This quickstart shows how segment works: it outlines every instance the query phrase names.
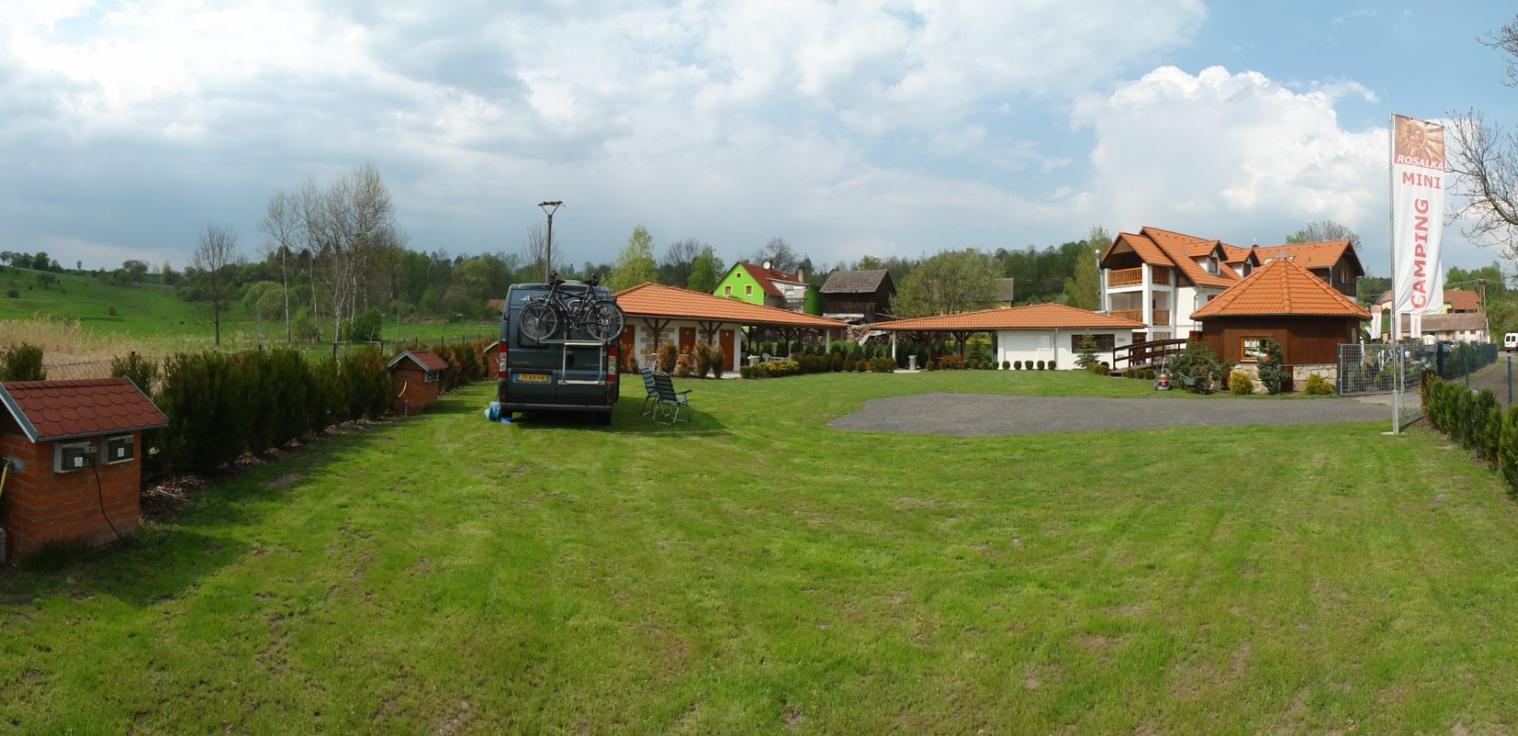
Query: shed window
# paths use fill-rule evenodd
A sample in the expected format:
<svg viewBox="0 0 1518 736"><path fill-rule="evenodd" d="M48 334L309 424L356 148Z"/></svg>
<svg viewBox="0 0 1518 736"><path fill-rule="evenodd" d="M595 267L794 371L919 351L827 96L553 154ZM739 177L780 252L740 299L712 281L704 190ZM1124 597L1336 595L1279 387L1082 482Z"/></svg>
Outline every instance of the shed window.
<svg viewBox="0 0 1518 736"><path fill-rule="evenodd" d="M1268 338L1261 336L1247 336L1241 338L1240 358L1242 362L1257 362L1265 358L1265 353L1263 347L1263 343Z"/></svg>
<svg viewBox="0 0 1518 736"><path fill-rule="evenodd" d="M430 370L425 372L424 379L425 384L435 382L439 379L439 372L437 371Z"/></svg>

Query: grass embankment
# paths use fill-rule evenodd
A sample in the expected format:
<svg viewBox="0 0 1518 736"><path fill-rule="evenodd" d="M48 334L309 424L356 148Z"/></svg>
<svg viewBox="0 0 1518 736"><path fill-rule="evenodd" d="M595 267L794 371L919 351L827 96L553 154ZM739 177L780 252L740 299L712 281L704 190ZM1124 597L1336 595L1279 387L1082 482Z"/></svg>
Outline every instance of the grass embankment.
<svg viewBox="0 0 1518 736"><path fill-rule="evenodd" d="M825 422L875 396L932 391L1153 396L1146 383L1080 375L972 372L907 375L819 375L766 381L690 383L696 421L670 429L637 417L641 387L631 385L610 429L573 421L488 424L479 415L492 390L480 385L446 398L434 414L329 439L222 484L133 543L61 570L0 572L0 723L23 731L274 731L696 733L725 732L1258 732L1477 732L1517 726L1518 515L1495 477L1428 431L1384 438L1379 424L952 438L832 431Z"/></svg>
<svg viewBox="0 0 1518 736"><path fill-rule="evenodd" d="M32 270L0 268L0 347L24 341L43 346L51 357L48 362L107 358L134 350L154 354L213 347L215 328L210 306L204 303L186 301L171 288L152 283L118 286L90 276L70 273L55 273L58 282L43 289ZM402 321L398 327L393 317L382 324L383 339L417 339L427 342L491 336L497 328L495 323L426 321ZM222 347L238 349L283 342L283 319L258 323L247 309L237 302L222 317ZM324 335L330 346L331 325L323 322ZM15 290L19 298L8 298L9 290Z"/></svg>

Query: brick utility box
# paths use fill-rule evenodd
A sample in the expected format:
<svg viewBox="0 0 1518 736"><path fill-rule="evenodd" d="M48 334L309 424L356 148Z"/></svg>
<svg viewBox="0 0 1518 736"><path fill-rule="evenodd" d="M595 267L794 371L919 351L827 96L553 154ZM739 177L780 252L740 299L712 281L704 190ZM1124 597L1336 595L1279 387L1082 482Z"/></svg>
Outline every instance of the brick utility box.
<svg viewBox="0 0 1518 736"><path fill-rule="evenodd" d="M111 542L138 529L142 447L141 432L166 426L167 418L129 378L0 383L0 402L6 410L0 416L0 454L12 464L0 496L6 535L6 559L23 557L52 542L82 541L96 546Z"/></svg>
<svg viewBox="0 0 1518 736"><path fill-rule="evenodd" d="M387 365L396 393L393 409L393 413L405 415L422 411L436 403L440 393L442 372L448 368L447 362L431 351L405 351L396 356Z"/></svg>

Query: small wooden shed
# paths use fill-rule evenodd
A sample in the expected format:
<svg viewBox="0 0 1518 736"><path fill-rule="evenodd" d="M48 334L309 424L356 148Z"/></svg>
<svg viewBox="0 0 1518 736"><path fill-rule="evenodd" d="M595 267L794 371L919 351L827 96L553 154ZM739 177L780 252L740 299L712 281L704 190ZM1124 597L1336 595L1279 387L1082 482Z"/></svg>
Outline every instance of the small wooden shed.
<svg viewBox="0 0 1518 736"><path fill-rule="evenodd" d="M1270 338L1282 347L1284 365L1311 366L1321 372L1336 365L1338 345L1357 341L1361 323L1369 318L1369 312L1292 260L1277 259L1253 270L1248 277L1224 291L1192 314L1193 318L1202 323L1201 340L1211 346L1222 362L1231 364L1256 362L1262 357L1260 349L1265 338Z"/></svg>
<svg viewBox="0 0 1518 736"><path fill-rule="evenodd" d="M0 451L10 466L0 496L0 507L3 511L7 560L33 553L51 542L80 542L99 545L112 542L138 529L143 431L166 426L167 418L129 378L120 378L0 383L0 403L6 411L0 417Z"/></svg>
<svg viewBox="0 0 1518 736"><path fill-rule="evenodd" d="M490 343L483 348L484 363L485 369L485 377L490 380L497 380L501 372L501 357L504 346L502 342L498 340Z"/></svg>
<svg viewBox="0 0 1518 736"><path fill-rule="evenodd" d="M403 351L387 364L395 391L394 413L404 415L420 412L436 403L440 395L442 374L448 367L447 362L430 350Z"/></svg>

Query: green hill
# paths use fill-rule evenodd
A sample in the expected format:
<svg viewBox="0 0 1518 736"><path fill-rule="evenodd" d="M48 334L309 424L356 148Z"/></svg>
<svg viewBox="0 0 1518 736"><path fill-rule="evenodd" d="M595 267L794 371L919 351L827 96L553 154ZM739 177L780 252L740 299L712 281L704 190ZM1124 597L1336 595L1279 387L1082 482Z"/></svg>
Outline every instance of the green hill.
<svg viewBox="0 0 1518 736"><path fill-rule="evenodd" d="M23 269L5 268L0 270L0 319L25 319L37 316L77 320L89 331L142 338L178 336L212 336L214 328L208 305L185 301L175 294L172 288L154 284L114 285L87 275L67 273L52 273L58 282L45 286L39 280L40 272ZM243 329L236 318L232 329ZM224 331L229 326L224 318Z"/></svg>

